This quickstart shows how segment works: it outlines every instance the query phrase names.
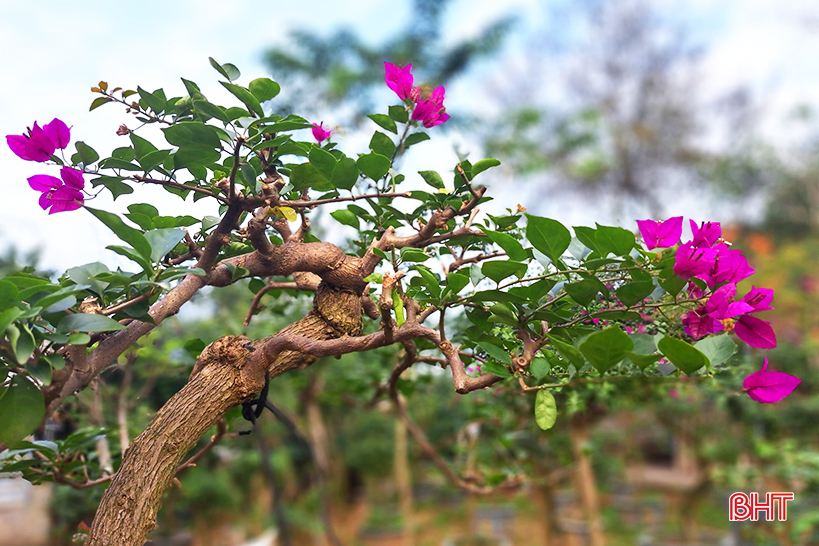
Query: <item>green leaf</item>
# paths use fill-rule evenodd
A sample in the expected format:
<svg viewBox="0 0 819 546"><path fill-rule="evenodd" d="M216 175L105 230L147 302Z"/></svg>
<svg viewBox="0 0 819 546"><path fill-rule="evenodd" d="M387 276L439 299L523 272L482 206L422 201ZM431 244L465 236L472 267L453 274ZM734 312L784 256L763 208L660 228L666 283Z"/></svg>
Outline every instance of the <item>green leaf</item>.
<svg viewBox="0 0 819 546"><path fill-rule="evenodd" d="M487 341L482 341L476 345L491 357L501 362L511 365L512 363L511 357L507 351Z"/></svg>
<svg viewBox="0 0 819 546"><path fill-rule="evenodd" d="M18 323L18 326L12 325L7 327L8 338L14 353L15 358L18 364L22 365L26 363L33 353L35 346L34 338L31 332L25 324Z"/></svg>
<svg viewBox="0 0 819 546"><path fill-rule="evenodd" d="M184 237L186 232L182 228L170 228L156 229L145 233L145 237L148 241L151 247L151 261L158 262L174 248Z"/></svg>
<svg viewBox="0 0 819 546"><path fill-rule="evenodd" d="M600 291L600 281L594 277L589 277L578 282L564 284L563 289L569 294L572 299L584 307L588 307L589 305Z"/></svg>
<svg viewBox="0 0 819 546"><path fill-rule="evenodd" d="M630 360L637 366L642 370L644 370L648 367L657 363L664 356L660 354L645 355L627 351L626 353L629 360Z"/></svg>
<svg viewBox="0 0 819 546"><path fill-rule="evenodd" d="M212 147L205 145L192 145L188 144L179 148L173 155L174 169L180 169L201 166L208 166L217 162L221 156L220 152Z"/></svg>
<svg viewBox="0 0 819 546"><path fill-rule="evenodd" d="M528 254L519 241L509 234L490 230L484 230L488 237L496 244L501 247L512 260L519 261L523 261L528 259Z"/></svg>
<svg viewBox="0 0 819 546"><path fill-rule="evenodd" d="M513 376L506 367L492 361L488 361L485 363L481 364L481 370L483 373L487 373L498 376L504 378L508 378Z"/></svg>
<svg viewBox="0 0 819 546"><path fill-rule="evenodd" d="M143 169L139 166L134 164L129 161L119 159L112 157L105 159L99 164L103 168L120 169L132 171L142 171Z"/></svg>
<svg viewBox="0 0 819 546"><path fill-rule="evenodd" d="M355 185L358 179L359 171L357 164L352 158L344 157L337 161L333 170L331 178L331 183L333 187L347 190L351 190Z"/></svg>
<svg viewBox="0 0 819 546"><path fill-rule="evenodd" d="M497 283L506 278L513 275L521 279L525 274L527 270L527 264L510 260L494 260L485 262L481 267L481 271L484 275Z"/></svg>
<svg viewBox="0 0 819 546"><path fill-rule="evenodd" d="M710 336L702 339L695 343L694 347L705 355L710 362L711 366L715 366L721 364L729 359L736 352L736 344L730 336L725 334Z"/></svg>
<svg viewBox="0 0 819 546"><path fill-rule="evenodd" d="M138 162L146 172L153 170L155 168L164 162L167 157L171 154L171 150L156 150L145 155L145 156L138 160Z"/></svg>
<svg viewBox="0 0 819 546"><path fill-rule="evenodd" d="M82 141L77 141L75 145L78 154L83 165L87 166L96 162L99 158L98 153L92 148L86 144Z"/></svg>
<svg viewBox="0 0 819 546"><path fill-rule="evenodd" d="M657 349L653 335L647 334L628 334L634 343L633 352L642 355L649 355L654 353Z"/></svg>
<svg viewBox="0 0 819 546"><path fill-rule="evenodd" d="M252 80L248 87L253 96L260 102L264 102L273 98L279 94L280 90L280 85L276 82L269 78L263 77Z"/></svg>
<svg viewBox="0 0 819 546"><path fill-rule="evenodd" d="M336 159L331 153L317 146L311 148L308 156L311 164L324 176L328 179L332 179L333 172L336 166Z"/></svg>
<svg viewBox="0 0 819 546"><path fill-rule="evenodd" d="M388 110L390 118L397 122L403 123L407 123L409 118L409 114L406 107L402 105L393 105L395 106L390 106Z"/></svg>
<svg viewBox="0 0 819 546"><path fill-rule="evenodd" d="M673 273L669 278L665 279L661 279L658 281L661 287L671 296L675 296L679 293L682 288L686 286L687 282L686 280L680 277Z"/></svg>
<svg viewBox="0 0 819 546"><path fill-rule="evenodd" d="M576 239L588 248L600 254L600 253L597 247L596 238L596 230L587 226L573 226Z"/></svg>
<svg viewBox="0 0 819 546"><path fill-rule="evenodd" d="M85 285L89 287L87 288L101 297L108 286L108 283L95 278L98 275L109 272L109 269L103 263L95 262L80 266L71 268L66 271L66 275L78 285Z"/></svg>
<svg viewBox="0 0 819 546"><path fill-rule="evenodd" d="M376 153L387 157L391 157L395 150L395 145L389 137L383 133L376 131L373 135L369 144L369 148Z"/></svg>
<svg viewBox="0 0 819 546"><path fill-rule="evenodd" d="M124 329L125 327L114 320L104 315L94 314L77 313L77 314L68 315L61 319L57 327L57 332L66 333L74 331L87 332L96 332L115 331Z"/></svg>
<svg viewBox="0 0 819 546"><path fill-rule="evenodd" d="M421 131L410 134L404 141L404 148L408 148L413 145L430 139L429 135L426 132Z"/></svg>
<svg viewBox="0 0 819 546"><path fill-rule="evenodd" d="M23 314L23 310L16 307L11 307L0 312L0 339L2 334L12 323L15 320Z"/></svg>
<svg viewBox="0 0 819 546"><path fill-rule="evenodd" d="M132 248L131 247L116 245L108 245L106 248L116 253L126 257L132 260L141 266L146 273L151 273L153 269L149 258L143 256Z"/></svg>
<svg viewBox="0 0 819 546"><path fill-rule="evenodd" d="M74 345L86 345L91 342L91 337L86 333L76 332L69 335L68 343Z"/></svg>
<svg viewBox="0 0 819 546"><path fill-rule="evenodd" d="M410 247L401 249L400 253L400 257L403 262L423 262L427 260L431 257L423 252L423 250L415 248L408 248Z"/></svg>
<svg viewBox="0 0 819 546"><path fill-rule="evenodd" d="M389 171L391 165L389 157L376 153L370 153L368 154L360 155L357 161L357 166L364 175L374 180L378 180L385 176Z"/></svg>
<svg viewBox="0 0 819 546"><path fill-rule="evenodd" d="M557 413L556 402L552 393L544 389L540 389L536 395L534 412L537 425L543 430L548 430L552 428L556 421Z"/></svg>
<svg viewBox="0 0 819 546"><path fill-rule="evenodd" d="M444 183L440 175L435 171L428 170L426 171L418 171L427 184L437 189L444 189L445 187Z"/></svg>
<svg viewBox="0 0 819 546"><path fill-rule="evenodd" d="M121 219L116 215L109 212L91 208L86 206L85 208L95 216L114 232L121 240L131 245L140 255L146 259L150 259L151 253L151 248L150 244L145 237L142 232L123 223Z"/></svg>
<svg viewBox="0 0 819 546"><path fill-rule="evenodd" d="M89 111L92 111L97 108L106 103L111 102L112 102L112 99L105 97L98 97L93 100L90 106Z"/></svg>
<svg viewBox="0 0 819 546"><path fill-rule="evenodd" d="M539 357L535 357L531 362L529 368L531 373L537 380L541 380L549 374L551 370L550 362L545 358Z"/></svg>
<svg viewBox="0 0 819 546"><path fill-rule="evenodd" d="M215 127L211 126L199 121L183 121L178 122L171 126L162 129L166 139L170 144L181 147L186 146L202 147L203 146L215 149L221 149L221 141Z"/></svg>
<svg viewBox="0 0 819 546"><path fill-rule="evenodd" d="M549 257L554 262L559 261L563 253L568 247L571 241L571 235L568 229L559 222L555 220L526 214L527 220L526 234L527 238L537 250Z"/></svg>
<svg viewBox="0 0 819 546"><path fill-rule="evenodd" d="M136 159L140 159L149 153L157 151L157 148L152 143L132 132L130 132L129 137L132 143Z"/></svg>
<svg viewBox="0 0 819 546"><path fill-rule="evenodd" d="M634 247L635 243L635 237L634 233L624 228L604 226L597 224L597 228L595 236L595 240L598 252L604 257L610 252L618 256L628 256Z"/></svg>
<svg viewBox="0 0 819 546"><path fill-rule="evenodd" d="M397 286L394 286L392 292L393 308L395 313L396 319L396 325L400 328L404 323L406 319L405 315L404 310L403 300Z"/></svg>
<svg viewBox="0 0 819 546"><path fill-rule="evenodd" d="M19 290L15 284L7 280L0 280L0 309L4 309L10 306L12 303L17 301Z"/></svg>
<svg viewBox="0 0 819 546"><path fill-rule="evenodd" d="M389 116L382 114L370 114L366 117L368 117L378 125L384 129L397 134L397 129L395 121Z"/></svg>
<svg viewBox="0 0 819 546"><path fill-rule="evenodd" d="M293 168L290 175L290 183L296 190L300 191L307 188L315 188L323 191L329 189L329 180L322 174L310 163L304 163Z"/></svg>
<svg viewBox="0 0 819 546"><path fill-rule="evenodd" d="M114 177L104 176L91 180L92 185L95 187L99 185L102 185L111 192L114 200L121 195L133 193L133 188L126 183L122 182L123 178L121 177Z"/></svg>
<svg viewBox="0 0 819 546"><path fill-rule="evenodd" d="M500 165L501 163L498 159L492 158L488 158L477 161L472 167L471 176L470 178L473 179L479 174L484 171L490 168Z"/></svg>
<svg viewBox="0 0 819 546"><path fill-rule="evenodd" d="M676 367L688 375L691 375L704 366L708 366L708 358L698 349L684 341L666 336L657 343L658 348L669 361Z"/></svg>
<svg viewBox="0 0 819 546"><path fill-rule="evenodd" d="M209 57L209 61L212 67L216 69L220 74L226 78L231 81L238 79L241 75L240 72L236 66L230 63L226 63L223 65L220 64L211 57Z"/></svg>
<svg viewBox="0 0 819 546"><path fill-rule="evenodd" d="M258 99L247 89L241 86L234 84L220 81L219 83L240 100L248 109L259 117L264 117L264 113Z"/></svg>
<svg viewBox="0 0 819 546"><path fill-rule="evenodd" d="M466 275L461 273L456 272L452 272L447 274L447 283L446 290L447 290L454 295L456 295L470 282L470 278Z"/></svg>
<svg viewBox="0 0 819 546"><path fill-rule="evenodd" d="M205 100L195 99L193 101L193 107L194 111L204 116L211 118L215 118L226 124L229 123L230 119L224 108L213 104Z"/></svg>
<svg viewBox="0 0 819 546"><path fill-rule="evenodd" d="M140 97L140 101L144 103L146 107L158 114L163 112L166 105L166 101L163 96L161 96L157 93L153 94L139 87L138 86L137 91Z"/></svg>
<svg viewBox="0 0 819 546"><path fill-rule="evenodd" d="M507 323L517 325L518 319L516 311L510 306L503 302L499 302L492 305L489 309L491 313L500 317L507 319Z"/></svg>
<svg viewBox="0 0 819 546"><path fill-rule="evenodd" d="M441 290L438 278L425 266L415 266L415 270L417 270L423 280L425 285L429 288L430 292L434 297L439 297Z"/></svg>
<svg viewBox="0 0 819 546"><path fill-rule="evenodd" d="M618 298L626 307L630 307L635 304L642 301L654 291L655 287L652 281L639 281L626 284L619 287L615 292Z"/></svg>
<svg viewBox="0 0 819 546"><path fill-rule="evenodd" d="M550 345L562 356L564 360L573 365L578 369L582 368L585 364L585 360L582 353L572 345L553 335L549 335Z"/></svg>
<svg viewBox="0 0 819 546"><path fill-rule="evenodd" d="M159 215L158 209L154 206L149 204L143 203L136 203L128 206L128 210L132 213L136 213L144 215L150 218L153 218Z"/></svg>
<svg viewBox="0 0 819 546"><path fill-rule="evenodd" d="M0 399L0 441L12 447L34 432L39 425L45 413L45 406L42 392L26 378L18 374L13 377L10 384Z"/></svg>
<svg viewBox="0 0 819 546"><path fill-rule="evenodd" d="M343 224L354 228L355 229L359 229L359 218L352 212L346 209L342 209L331 212L330 215L339 222Z"/></svg>
<svg viewBox="0 0 819 546"><path fill-rule="evenodd" d="M618 327L612 327L589 335L579 348L588 361L602 374L620 362L627 356L626 352L633 349L634 344L627 334Z"/></svg>
<svg viewBox="0 0 819 546"><path fill-rule="evenodd" d="M253 166L249 164L245 163L240 166L238 171L241 179L244 181L244 185L252 191L255 191L256 187L256 182L257 174Z"/></svg>

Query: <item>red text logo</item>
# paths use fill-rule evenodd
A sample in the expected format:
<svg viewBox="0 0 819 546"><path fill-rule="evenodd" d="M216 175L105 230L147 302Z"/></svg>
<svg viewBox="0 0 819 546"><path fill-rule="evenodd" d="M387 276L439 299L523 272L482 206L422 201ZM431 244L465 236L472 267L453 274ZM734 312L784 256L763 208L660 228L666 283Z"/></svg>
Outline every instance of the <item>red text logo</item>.
<svg viewBox="0 0 819 546"><path fill-rule="evenodd" d="M736 492L729 496L729 521L759 521L759 512L764 512L764 521L787 521L787 501L794 499L794 492L770 492L764 495L764 502L758 493L748 493ZM774 503L776 500L776 508Z"/></svg>

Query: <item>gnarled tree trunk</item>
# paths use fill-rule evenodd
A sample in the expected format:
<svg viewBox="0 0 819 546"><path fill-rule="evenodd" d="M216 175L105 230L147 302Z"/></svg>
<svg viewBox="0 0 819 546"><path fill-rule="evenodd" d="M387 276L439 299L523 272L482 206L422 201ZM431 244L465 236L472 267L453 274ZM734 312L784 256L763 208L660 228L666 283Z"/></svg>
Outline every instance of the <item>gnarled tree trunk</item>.
<svg viewBox="0 0 819 546"><path fill-rule="evenodd" d="M281 351L269 362L251 357L257 346L261 348L269 338L253 341L243 336L230 336L216 340L204 350L199 357L189 382L161 408L149 425L131 444L123 457L122 465L105 494L93 522L87 546L109 545L126 546L143 544L148 534L154 527L163 492L168 487L185 455L193 448L201 436L221 419L229 409L254 397L262 388L266 370L271 378L293 369L300 369L315 361L315 357L289 350ZM332 339L348 335L360 335L362 328L362 309L359 295L322 283L317 290L313 309L307 316L270 337L302 336L318 340Z"/></svg>

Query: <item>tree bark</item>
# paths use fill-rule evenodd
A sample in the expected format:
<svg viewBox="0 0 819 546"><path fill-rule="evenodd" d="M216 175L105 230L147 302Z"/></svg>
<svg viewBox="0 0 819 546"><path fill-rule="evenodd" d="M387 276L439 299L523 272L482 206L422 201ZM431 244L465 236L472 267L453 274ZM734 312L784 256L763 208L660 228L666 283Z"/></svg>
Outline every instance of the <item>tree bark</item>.
<svg viewBox="0 0 819 546"><path fill-rule="evenodd" d="M277 353L271 362L262 362L262 366L251 365L256 360L249 356L269 338L253 342L244 336L230 336L216 340L204 350L197 360L189 382L160 409L146 429L133 441L125 454L120 468L104 495L94 520L86 546L113 545L121 546L142 545L155 525L162 494L174 477L183 458L195 445L201 436L221 419L229 409L254 397L262 388L266 370L272 378L292 369L300 369L315 361L317 357L287 350ZM361 333L362 323L360 295L336 289L322 282L317 291L313 309L307 316L270 337L291 335L323 340Z"/></svg>

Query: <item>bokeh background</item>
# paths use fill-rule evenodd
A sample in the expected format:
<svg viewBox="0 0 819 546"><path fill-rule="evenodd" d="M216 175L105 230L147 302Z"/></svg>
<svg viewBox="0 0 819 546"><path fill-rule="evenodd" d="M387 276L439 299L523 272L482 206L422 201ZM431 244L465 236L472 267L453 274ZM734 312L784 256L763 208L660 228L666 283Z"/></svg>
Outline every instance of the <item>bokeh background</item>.
<svg viewBox="0 0 819 546"><path fill-rule="evenodd" d="M611 389L593 385L562 395L557 428L545 433L532 426L531 399L503 391L458 397L439 376L420 370L406 390L411 410L432 441L462 474L501 479L514 472L529 475L529 485L518 491L478 497L453 488L407 436L388 407L366 406L374 388L392 366L393 353L383 351L315 365L305 373L284 379L272 395L326 463L326 476L316 476L305 443L271 419L261 427L271 453L263 457L253 437L232 438L183 476L182 486L168 492L154 541L158 544L245 544L269 530L275 518L268 470L279 477L287 518L301 544L330 544L334 533L345 544L819 544L819 465L816 392L819 223L819 19L813 2L761 0L615 1L356 0L350 2L144 1L137 5L118 2L5 2L0 5L0 128L5 136L58 116L72 126L72 139L88 141L102 154L118 146L116 128L129 120L122 108L107 106L88 113L95 84L184 92L179 76L197 82L208 97L226 98L207 57L237 65L247 80L266 74L283 84L277 107L330 125L343 150L365 150L371 128L365 115L395 100L383 84L383 62L412 63L417 80L446 87L449 122L434 131L433 143L411 150L400 168L447 170L461 157L498 157L503 165L487 177L494 200L483 212L521 206L569 225L615 224L635 229L634 219L676 216L722 222L726 238L749 255L757 285L775 288L774 310L764 317L775 324L780 347L767 353L773 367L804 378L796 393L778 405L762 406L716 385L699 383L668 389L640 383ZM227 332L263 336L303 313L310 301L284 293L245 329L241 323L253 294L241 286L207 295L104 376L102 420L89 417L90 398L73 401L74 431L92 423L117 428L116 411L123 403L132 413L125 432L133 437L186 378L193 360L191 337L207 342ZM0 201L0 267L5 272L28 265L60 275L69 267L94 262L122 265L105 246L116 241L88 212L45 216L24 179L38 171L1 146L4 197ZM55 486L42 495L9 487L0 496L0 515L48 537L20 544L66 544L92 515L102 491ZM726 496L734 491L795 491L787 523L729 523ZM140 188L139 200L153 203L162 214L212 213L203 202L180 204L156 188ZM41 520L11 517L23 499L41 503ZM95 207L120 212L131 202L126 195L113 202L107 192L96 197ZM735 356L736 365L758 370L764 355L744 351Z"/></svg>

